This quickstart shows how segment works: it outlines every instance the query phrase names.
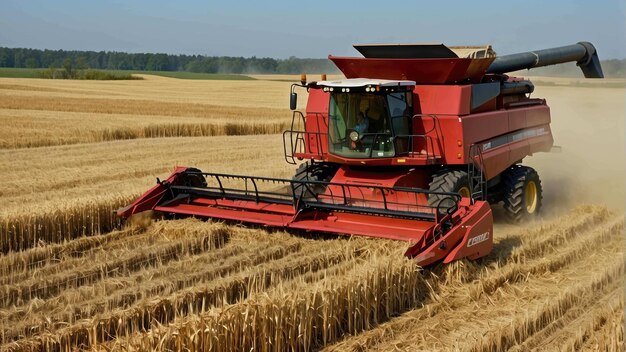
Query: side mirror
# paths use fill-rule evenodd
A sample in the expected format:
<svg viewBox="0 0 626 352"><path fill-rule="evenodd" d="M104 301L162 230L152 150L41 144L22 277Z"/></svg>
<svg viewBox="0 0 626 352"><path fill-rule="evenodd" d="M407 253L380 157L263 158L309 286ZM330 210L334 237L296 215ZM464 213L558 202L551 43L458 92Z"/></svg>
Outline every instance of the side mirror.
<svg viewBox="0 0 626 352"><path fill-rule="evenodd" d="M297 106L297 93L293 92L291 92L290 95L290 109L292 110L296 110Z"/></svg>

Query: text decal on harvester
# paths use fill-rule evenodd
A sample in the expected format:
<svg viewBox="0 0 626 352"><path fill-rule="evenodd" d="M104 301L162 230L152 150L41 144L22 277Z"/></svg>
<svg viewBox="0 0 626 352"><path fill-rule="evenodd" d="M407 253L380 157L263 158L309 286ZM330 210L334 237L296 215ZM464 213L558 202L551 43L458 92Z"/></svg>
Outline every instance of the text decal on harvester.
<svg viewBox="0 0 626 352"><path fill-rule="evenodd" d="M488 238L489 240L489 232L485 232L477 236L470 238L468 241L467 247L470 247L477 244L486 241Z"/></svg>

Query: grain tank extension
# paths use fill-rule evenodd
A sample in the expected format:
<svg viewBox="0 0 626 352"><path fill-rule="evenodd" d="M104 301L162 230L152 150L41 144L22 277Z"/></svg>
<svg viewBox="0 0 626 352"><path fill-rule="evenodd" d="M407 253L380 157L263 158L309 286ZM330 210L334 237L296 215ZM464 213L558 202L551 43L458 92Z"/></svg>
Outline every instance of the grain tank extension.
<svg viewBox="0 0 626 352"><path fill-rule="evenodd" d="M567 62L576 62L587 78L603 78L595 47L587 41L568 46L497 57L491 47L447 47L441 44L354 45L363 57L329 57L344 74L345 79L306 82L305 78L291 88L291 108L295 110L298 89L308 90L308 100L305 112L294 111L290 129L283 133L285 161L298 166L292 179L284 179L202 172L196 168L180 167L126 208L117 211L123 218L147 210L171 214L220 219L308 231L376 237L408 242L407 256L422 266L464 258L474 259L487 255L493 246L493 222L490 204L502 204L509 221L519 222L538 213L542 204L542 188L538 173L521 163L526 156L551 150L553 143L550 122L550 110L545 100L531 97L534 87L530 81L506 75L513 71Z"/></svg>

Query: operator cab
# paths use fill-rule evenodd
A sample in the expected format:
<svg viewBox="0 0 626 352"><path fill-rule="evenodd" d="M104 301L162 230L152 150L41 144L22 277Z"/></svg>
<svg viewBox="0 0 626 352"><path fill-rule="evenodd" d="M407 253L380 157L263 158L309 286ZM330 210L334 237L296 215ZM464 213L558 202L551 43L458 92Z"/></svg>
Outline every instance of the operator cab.
<svg viewBox="0 0 626 352"><path fill-rule="evenodd" d="M328 149L329 153L346 158L366 159L373 158L388 158L409 153L409 140L411 133L410 123L412 114L412 91L416 83L414 81L369 79L358 78L332 81L317 81L316 85L321 86L324 91L330 93L329 114Z"/></svg>

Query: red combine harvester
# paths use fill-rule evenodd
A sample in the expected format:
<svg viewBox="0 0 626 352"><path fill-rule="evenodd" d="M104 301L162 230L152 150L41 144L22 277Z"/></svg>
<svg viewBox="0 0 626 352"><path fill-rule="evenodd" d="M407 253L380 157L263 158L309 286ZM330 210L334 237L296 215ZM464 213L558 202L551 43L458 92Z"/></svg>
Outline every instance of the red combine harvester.
<svg viewBox="0 0 626 352"><path fill-rule="evenodd" d="M422 266L464 258L475 259L489 254L493 244L493 220L489 203L503 202L505 211L513 222L538 213L541 206L542 187L536 170L519 164L527 155L552 149L553 141L550 126L550 111L544 99L529 98L534 88L529 80L506 76L507 72L574 61L588 78L604 77L593 44L582 42L569 46L497 57L490 47L447 47L443 45L358 45L354 47L365 57L329 57L343 73L347 79L311 82L291 85L291 110L296 110L296 86L308 90L306 113L294 111L291 129L283 133L285 160L293 165L303 159L292 179L206 173L194 168L178 167L167 180L161 181L129 206L118 211L118 216L125 217L148 210L164 213L230 220L307 231L368 236L410 242L406 255Z"/></svg>

